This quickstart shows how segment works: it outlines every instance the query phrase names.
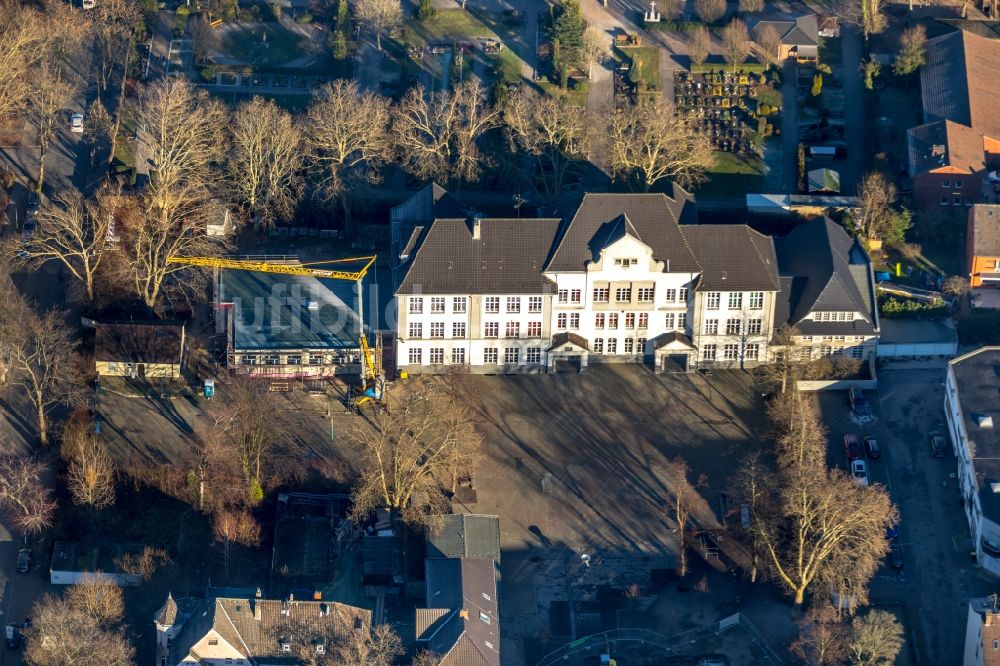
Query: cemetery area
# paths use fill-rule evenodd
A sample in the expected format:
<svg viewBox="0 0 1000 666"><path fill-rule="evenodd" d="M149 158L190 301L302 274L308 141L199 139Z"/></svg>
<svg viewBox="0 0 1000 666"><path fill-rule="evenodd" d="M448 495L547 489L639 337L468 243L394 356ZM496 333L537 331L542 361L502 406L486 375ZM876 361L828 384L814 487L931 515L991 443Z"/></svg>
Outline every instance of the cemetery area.
<svg viewBox="0 0 1000 666"><path fill-rule="evenodd" d="M759 157L763 150L763 140L769 136L780 134L781 97L775 86L775 76L767 72L759 74L744 70L723 69L719 71L691 72L676 70L674 76L674 103L677 114L707 132L717 150L746 157Z"/></svg>
<svg viewBox="0 0 1000 666"><path fill-rule="evenodd" d="M618 64L614 72L614 96L616 108L622 108L636 103L638 98L645 94L657 94L660 87L659 50L656 46L642 46L640 37L626 34L616 36L616 41L612 56Z"/></svg>
<svg viewBox="0 0 1000 666"><path fill-rule="evenodd" d="M435 10L433 16L407 23L403 29L392 34L383 43L385 51L380 68L380 88L388 94L399 94L418 82L434 89L442 89L466 79L471 75L481 79L487 87L496 83L513 84L520 80L524 62L511 45L523 42L523 15L511 9L501 13L455 9Z"/></svg>

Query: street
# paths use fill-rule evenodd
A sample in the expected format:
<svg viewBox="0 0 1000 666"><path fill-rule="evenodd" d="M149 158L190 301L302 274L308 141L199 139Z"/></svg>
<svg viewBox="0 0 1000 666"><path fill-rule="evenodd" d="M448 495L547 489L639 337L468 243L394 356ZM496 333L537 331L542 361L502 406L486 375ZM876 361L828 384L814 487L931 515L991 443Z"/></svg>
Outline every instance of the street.
<svg viewBox="0 0 1000 666"><path fill-rule="evenodd" d="M901 515L899 530L905 568L898 572L884 565L871 584L871 606L901 611L907 627L907 643L915 663L940 664L960 664L964 641L968 599L993 593L998 582L977 568L969 556L971 545L955 477L956 460L952 454L942 460L930 457L928 433L936 429L943 430L943 385L945 373L943 363L936 369L887 369L879 372L879 391L866 393L877 421L868 425L859 425L852 419L844 391L821 393L817 399L829 437L828 462L847 471L843 440L844 434L876 435L882 451L881 459L868 461L871 482L885 484Z"/></svg>

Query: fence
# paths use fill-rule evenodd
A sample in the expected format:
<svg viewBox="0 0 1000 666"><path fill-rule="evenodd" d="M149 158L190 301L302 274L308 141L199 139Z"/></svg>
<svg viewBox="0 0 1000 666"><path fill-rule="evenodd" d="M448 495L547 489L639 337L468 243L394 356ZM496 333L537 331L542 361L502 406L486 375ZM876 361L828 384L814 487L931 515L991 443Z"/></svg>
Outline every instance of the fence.
<svg viewBox="0 0 1000 666"><path fill-rule="evenodd" d="M671 654L676 650L690 648L691 643L718 635L735 628L742 628L753 643L760 650L762 663L779 666L785 663L767 644L755 626L740 613L735 613L717 622L670 636L666 636L646 629L619 629L602 632L581 638L551 652L538 662L536 666L553 666L559 663L569 663L571 658L578 655L582 656L588 652L618 643L637 643L657 648L666 654Z"/></svg>

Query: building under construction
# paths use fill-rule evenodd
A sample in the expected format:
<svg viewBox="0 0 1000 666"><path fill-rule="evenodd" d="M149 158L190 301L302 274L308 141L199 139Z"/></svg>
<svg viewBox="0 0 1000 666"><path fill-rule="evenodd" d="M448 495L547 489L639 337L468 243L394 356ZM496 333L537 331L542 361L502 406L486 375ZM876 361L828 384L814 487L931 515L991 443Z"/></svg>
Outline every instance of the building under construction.
<svg viewBox="0 0 1000 666"><path fill-rule="evenodd" d="M358 375L362 370L362 335L364 328L362 313L362 281L289 274L267 270L242 270L223 267L217 273L215 302L217 315L226 333L227 345L227 365L232 371L278 379L320 378L343 374ZM257 258L269 267L300 266L298 262L287 258Z"/></svg>

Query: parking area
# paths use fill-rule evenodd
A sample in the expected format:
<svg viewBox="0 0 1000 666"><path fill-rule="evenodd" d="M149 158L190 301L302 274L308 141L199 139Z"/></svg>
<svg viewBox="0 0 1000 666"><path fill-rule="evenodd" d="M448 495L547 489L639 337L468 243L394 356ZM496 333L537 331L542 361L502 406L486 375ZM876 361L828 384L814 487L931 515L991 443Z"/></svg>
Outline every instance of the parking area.
<svg viewBox="0 0 1000 666"><path fill-rule="evenodd" d="M956 480L956 461L949 441L945 458L933 458L928 436L934 429L944 432L943 393L945 373L943 369L889 369L879 373L879 390L866 393L875 421L864 425L852 416L845 391L818 394L816 398L829 433L828 463L848 471L848 462L843 443L844 435L875 436L881 448L881 458L868 461L870 481L886 485L901 515L899 535L904 565L900 571L884 565L871 585L871 604L898 610L907 624L907 640L915 663L942 664L961 663L969 596L986 596L995 590L998 582L978 569L970 556L971 543Z"/></svg>

